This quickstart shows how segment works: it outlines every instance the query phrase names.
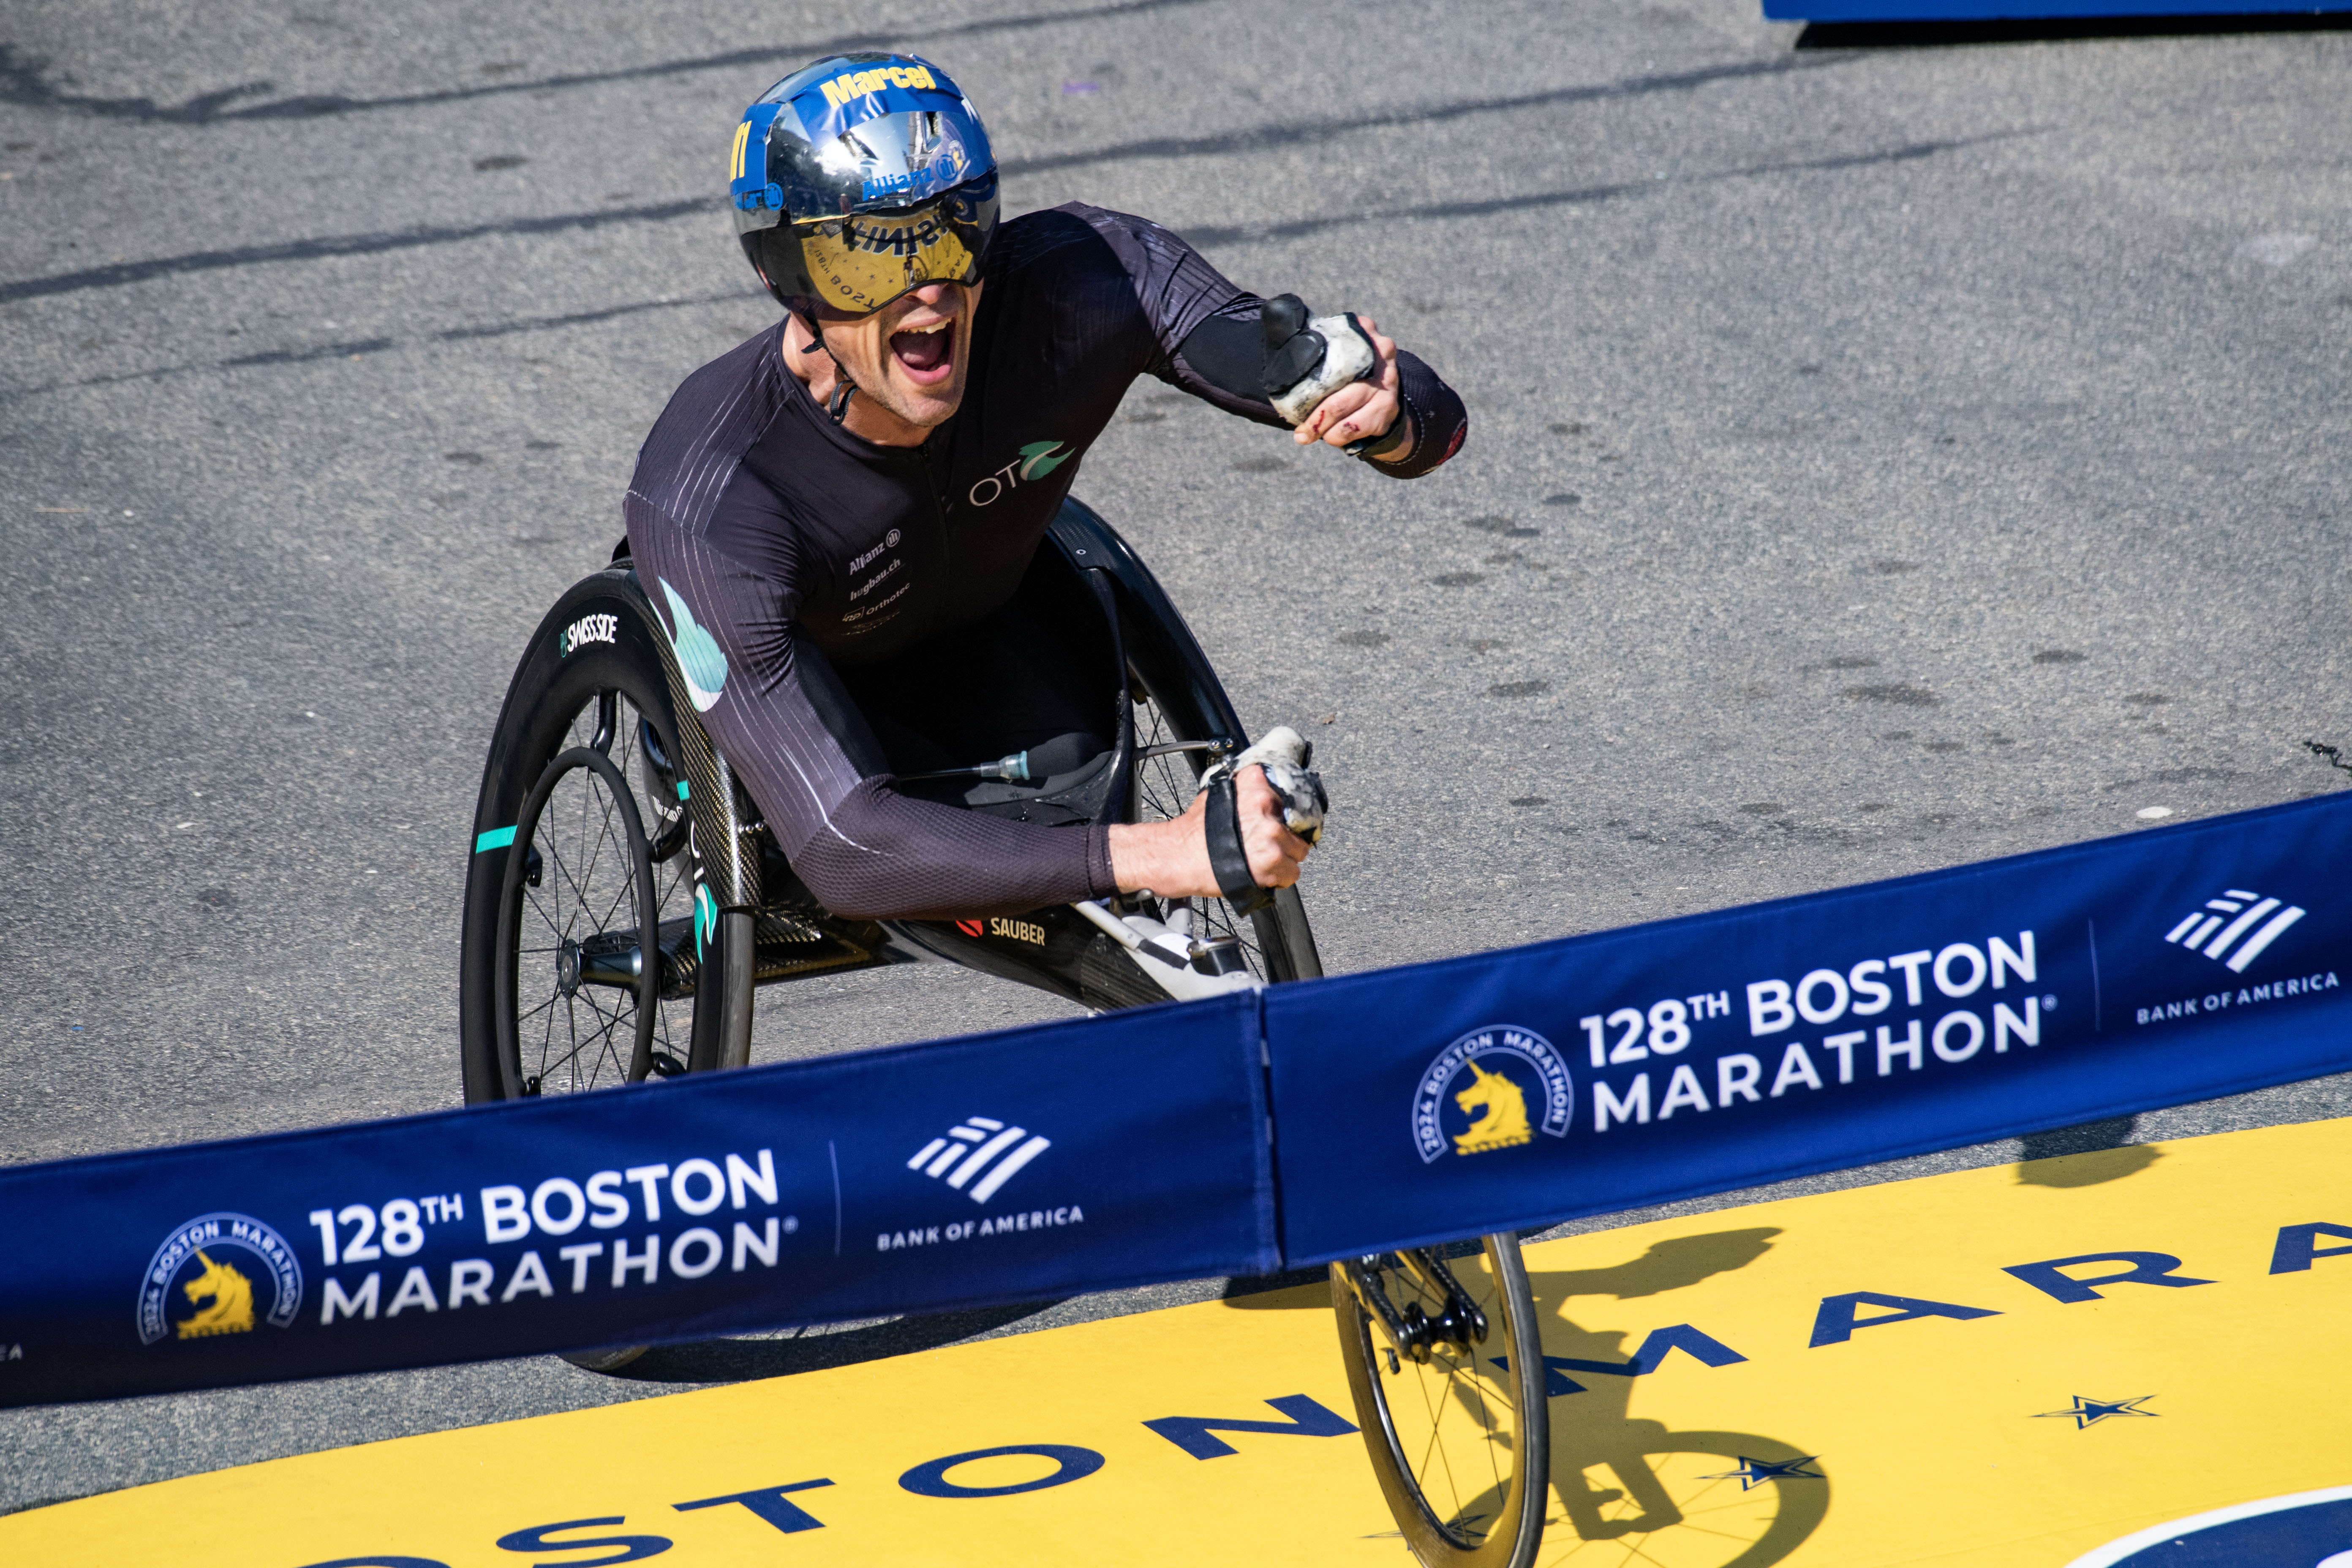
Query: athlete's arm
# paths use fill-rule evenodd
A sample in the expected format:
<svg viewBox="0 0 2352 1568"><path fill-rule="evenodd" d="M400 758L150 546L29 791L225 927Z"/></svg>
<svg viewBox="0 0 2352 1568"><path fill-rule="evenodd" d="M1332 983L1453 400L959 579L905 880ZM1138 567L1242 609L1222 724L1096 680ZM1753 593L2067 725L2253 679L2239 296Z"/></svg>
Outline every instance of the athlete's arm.
<svg viewBox="0 0 2352 1568"><path fill-rule="evenodd" d="M1343 448L1363 442L1357 454L1397 478L1417 478L1438 468L1456 451L1466 433L1467 416L1457 395L1418 357L1402 351L1367 318L1356 317L1373 346L1375 363L1364 377L1328 394L1294 433L1300 445L1324 442ZM1261 407L1268 423L1283 423L1262 388L1268 352L1257 313L1264 306L1254 297L1244 297L1247 319L1230 311L1204 320L1188 334L1179 349L1181 365L1229 397L1241 398L1255 390L1258 407L1241 410L1256 417Z"/></svg>
<svg viewBox="0 0 2352 1568"><path fill-rule="evenodd" d="M1118 258L1158 344L1148 372L1230 412L1277 427L1288 427L1265 391L1265 344L1260 320L1262 300L1237 288L1180 237L1145 219L1074 203L1061 210L1085 221ZM1304 441L1345 447L1366 437L1388 436L1403 420L1405 441L1364 453L1383 475L1413 479L1434 469L1454 455L1467 433L1467 415L1458 395L1422 360L1374 331L1379 367L1370 378L1334 392L1305 426Z"/></svg>

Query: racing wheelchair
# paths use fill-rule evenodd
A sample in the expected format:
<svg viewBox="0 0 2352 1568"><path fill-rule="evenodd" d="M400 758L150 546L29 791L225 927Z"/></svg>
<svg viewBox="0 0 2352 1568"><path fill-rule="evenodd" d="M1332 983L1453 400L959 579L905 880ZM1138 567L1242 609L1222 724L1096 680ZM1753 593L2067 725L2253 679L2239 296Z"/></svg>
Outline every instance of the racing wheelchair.
<svg viewBox="0 0 2352 1568"><path fill-rule="evenodd" d="M598 1089L654 1078L749 1065L755 996L808 976L940 959L1100 1010L1319 976L1321 963L1296 888L1245 914L1223 899L1162 900L1147 893L1035 910L1017 920L866 921L836 917L803 884L700 723L674 651L624 552L576 584L548 612L523 653L496 725L476 814L460 952L463 1077L468 1103ZM1383 1493L1410 1547L1430 1568L1527 1568L1539 1544L1549 1485L1549 1426L1539 1331L1516 1237L1505 1235L1334 1263L1330 1282L1352 1396ZM1199 644L1150 571L1108 523L1076 500L1064 503L1018 595L1055 625L1086 627L1079 645L1098 664L1111 748L1087 766L1032 783L1002 763L957 771L994 779L967 795L975 808L1042 822L1153 821L1181 815L1207 771L1241 756L1248 737ZM570 1358L593 1370L612 1370L640 1352L625 1348Z"/></svg>

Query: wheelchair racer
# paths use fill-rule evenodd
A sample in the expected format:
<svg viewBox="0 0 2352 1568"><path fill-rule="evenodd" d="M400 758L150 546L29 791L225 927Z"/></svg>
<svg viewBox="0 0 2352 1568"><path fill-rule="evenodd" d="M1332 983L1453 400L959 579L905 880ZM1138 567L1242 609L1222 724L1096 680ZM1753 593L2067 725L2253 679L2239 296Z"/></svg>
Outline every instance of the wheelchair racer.
<svg viewBox="0 0 2352 1568"><path fill-rule="evenodd" d="M829 910L852 919L937 919L1001 914L1147 889L1167 898L1220 897L1202 794L1181 818L1135 825L1016 820L966 808L920 775L1025 749L1034 772L1068 776L1107 751L1104 681L1084 633L1019 602L1015 594L1086 454L1138 375L1150 374L1232 413L1349 451L1390 477L1418 478L1454 455L1467 429L1461 400L1424 364L1352 316L1304 321L1294 297L1273 305L1235 287L1175 235L1143 219L1076 204L1000 222L996 165L978 114L940 68L912 56L867 54L824 58L782 79L747 110L733 141L730 194L740 243L785 319L688 376L646 440L625 503L630 553L675 648L702 721L760 807L793 870ZM1249 880L1268 889L1294 884L1310 845L1289 830L1261 768L1235 778L1234 819ZM1221 852L1228 887L1240 871L1231 842Z"/></svg>

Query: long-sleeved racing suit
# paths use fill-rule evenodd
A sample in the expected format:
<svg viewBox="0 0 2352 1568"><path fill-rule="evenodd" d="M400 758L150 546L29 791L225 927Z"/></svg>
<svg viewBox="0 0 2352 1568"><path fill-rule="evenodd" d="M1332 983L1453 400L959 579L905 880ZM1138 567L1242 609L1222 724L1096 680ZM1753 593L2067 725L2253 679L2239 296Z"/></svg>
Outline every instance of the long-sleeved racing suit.
<svg viewBox="0 0 2352 1568"><path fill-rule="evenodd" d="M1281 426L1258 384L1257 298L1238 289L1172 233L1134 216L1074 205L1006 221L988 255L960 411L917 448L876 446L836 426L782 361L782 322L693 373L678 389L645 443L624 505L633 561L677 652L703 723L760 806L795 872L836 914L866 918L1009 913L1114 891L1105 826L1045 826L975 813L905 793L836 671L883 663L999 611L1013 596L1087 451L1138 375L1150 374L1239 416ZM1417 439L1406 463L1367 465L1393 477L1417 477L1453 456L1467 426L1460 399L1416 357L1400 353L1401 392Z"/></svg>

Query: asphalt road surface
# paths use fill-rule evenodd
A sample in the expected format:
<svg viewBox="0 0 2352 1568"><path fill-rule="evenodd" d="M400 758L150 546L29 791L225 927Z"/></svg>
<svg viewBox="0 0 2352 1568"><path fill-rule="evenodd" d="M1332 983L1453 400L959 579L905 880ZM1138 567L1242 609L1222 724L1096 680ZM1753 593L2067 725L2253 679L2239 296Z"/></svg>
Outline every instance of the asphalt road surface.
<svg viewBox="0 0 2352 1568"><path fill-rule="evenodd" d="M2318 30L1812 48L1743 0L970 3L701 6L658 0L513 4L17 0L0 13L0 516L13 601L0 633L0 1159L29 1160L418 1110L455 1103L457 906L483 746L522 638L560 589L604 560L637 441L685 373L772 321L717 200L740 108L789 68L832 48L892 43L947 64L989 119L1014 212L1082 197L1171 224L1244 285L1369 313L1462 388L1475 426L1452 467L1406 486L1140 383L1077 482L1169 583L1255 728L1288 721L1315 737L1337 808L1306 888L1327 962L1355 970L1901 874L2334 789L2300 741L2352 739L2345 664L2352 286L2352 34ZM618 1378L547 1360L0 1415L0 1510L309 1448L641 1395L1200 1295L1217 1285L661 1352ZM761 1058L1052 1016L1051 999L932 968L807 983L763 1016ZM2076 1145L2347 1112L2335 1079L2077 1132ZM2014 1142L1904 1164L1902 1172L2020 1157Z"/></svg>

